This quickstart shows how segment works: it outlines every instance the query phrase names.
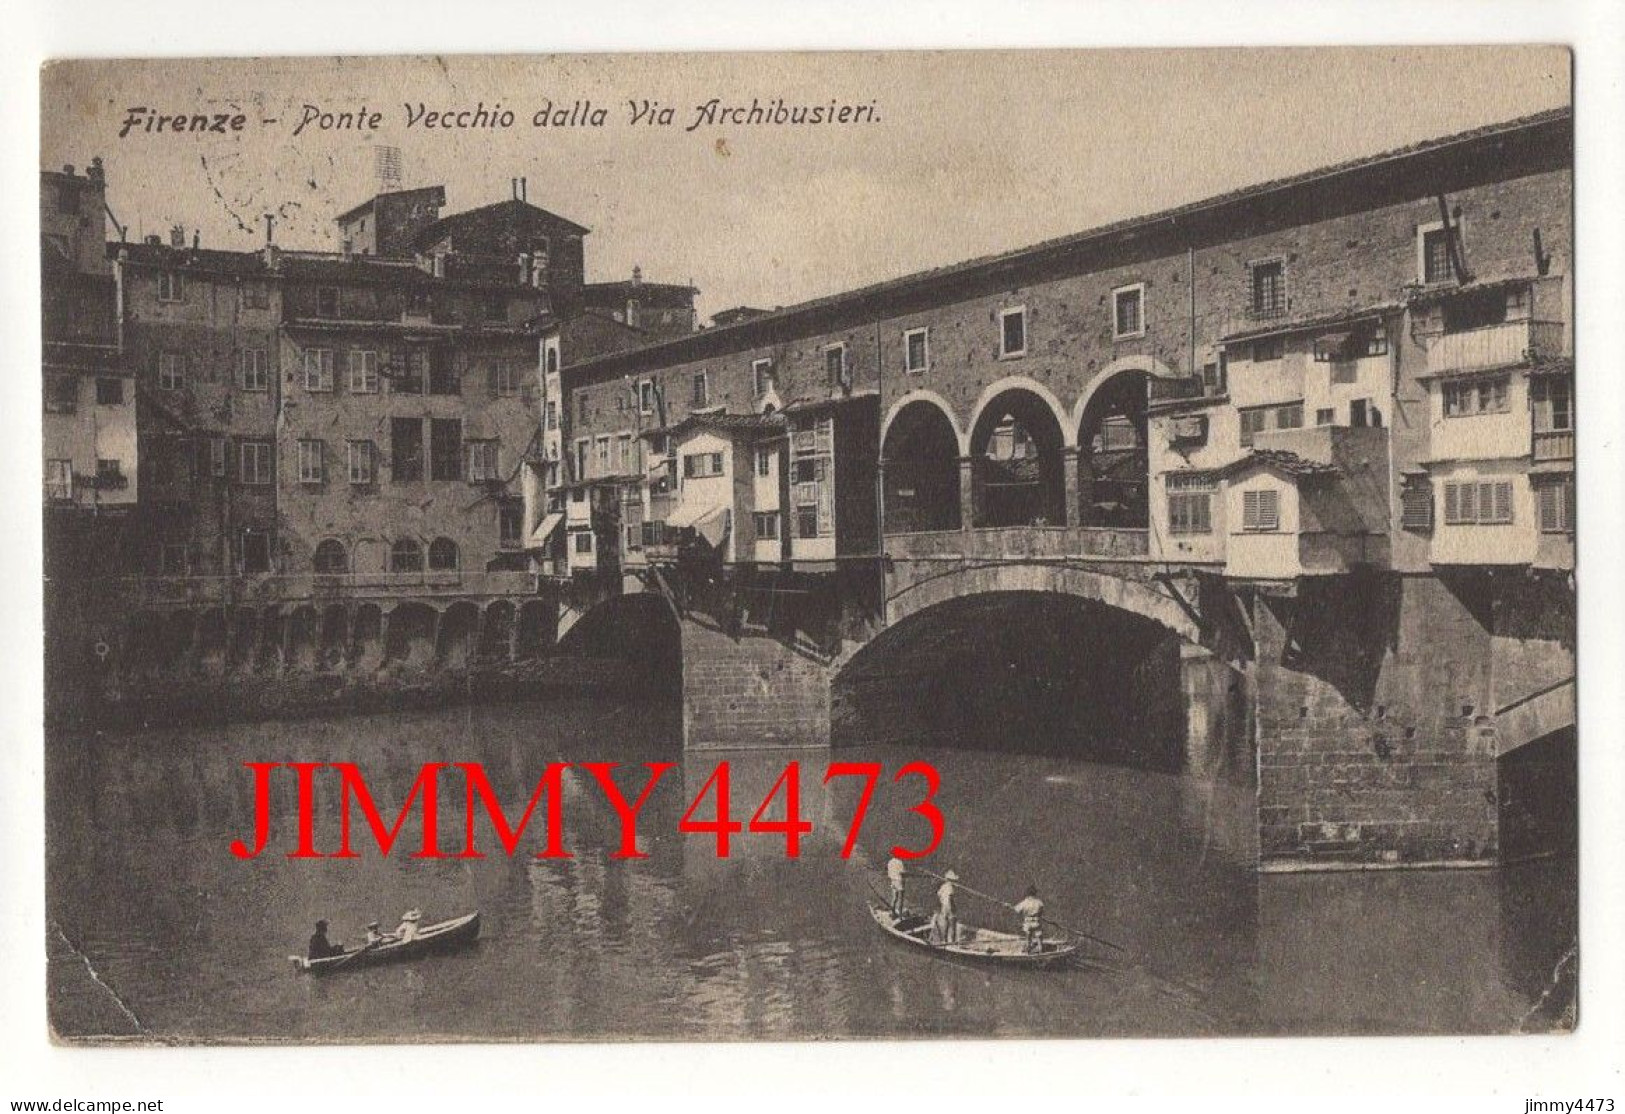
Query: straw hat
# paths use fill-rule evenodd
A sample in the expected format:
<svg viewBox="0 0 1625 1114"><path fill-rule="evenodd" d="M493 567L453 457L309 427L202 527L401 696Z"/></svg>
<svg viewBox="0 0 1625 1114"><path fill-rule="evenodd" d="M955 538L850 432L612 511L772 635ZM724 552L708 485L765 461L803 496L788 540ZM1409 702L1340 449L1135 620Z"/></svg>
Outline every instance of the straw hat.
<svg viewBox="0 0 1625 1114"><path fill-rule="evenodd" d="M959 881L959 876L954 870L949 869L944 876L947 881Z"/></svg>
<svg viewBox="0 0 1625 1114"><path fill-rule="evenodd" d="M420 920L422 916L421 911L417 909L412 909L403 914L402 921L415 922Z"/></svg>

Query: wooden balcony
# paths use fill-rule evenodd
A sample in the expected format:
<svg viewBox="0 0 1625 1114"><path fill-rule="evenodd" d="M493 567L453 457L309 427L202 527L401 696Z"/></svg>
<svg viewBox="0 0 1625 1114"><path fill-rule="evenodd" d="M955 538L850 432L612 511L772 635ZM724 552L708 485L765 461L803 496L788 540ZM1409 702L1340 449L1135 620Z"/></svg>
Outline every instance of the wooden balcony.
<svg viewBox="0 0 1625 1114"><path fill-rule="evenodd" d="M1563 327L1562 322L1523 320L1507 322L1436 336L1428 347L1428 372L1433 375L1512 366L1543 358L1562 355Z"/></svg>
<svg viewBox="0 0 1625 1114"><path fill-rule="evenodd" d="M1575 457L1575 433L1571 430L1564 431L1534 431L1533 436L1533 460L1537 462L1571 460Z"/></svg>

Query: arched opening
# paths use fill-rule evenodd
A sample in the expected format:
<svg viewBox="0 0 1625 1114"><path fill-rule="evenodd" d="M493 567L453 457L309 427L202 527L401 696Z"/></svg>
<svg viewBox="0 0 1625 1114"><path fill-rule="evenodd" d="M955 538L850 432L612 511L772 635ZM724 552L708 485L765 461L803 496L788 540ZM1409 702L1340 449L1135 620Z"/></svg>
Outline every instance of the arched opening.
<svg viewBox="0 0 1625 1114"><path fill-rule="evenodd" d="M343 605L334 604L327 607L322 611L320 646L318 668L325 670L335 670L342 667L346 654L349 631L348 613Z"/></svg>
<svg viewBox="0 0 1625 1114"><path fill-rule="evenodd" d="M1149 521L1147 431L1148 374L1136 369L1117 373L1098 387L1082 414L1079 431L1079 496L1078 521L1087 526L1146 529Z"/></svg>
<svg viewBox="0 0 1625 1114"><path fill-rule="evenodd" d="M496 600L487 606L481 618L481 627L478 656L482 661L499 662L509 660L515 625L515 607L510 601Z"/></svg>
<svg viewBox="0 0 1625 1114"><path fill-rule="evenodd" d="M517 629L515 635L515 649L518 660L531 660L542 655L552 642L553 614L555 605L547 604L540 600L526 600L520 607L517 619Z"/></svg>
<svg viewBox="0 0 1625 1114"><path fill-rule="evenodd" d="M319 617L314 607L301 606L294 609L289 616L286 634L288 653L287 663L289 668L305 671L314 670L319 656L320 646Z"/></svg>
<svg viewBox="0 0 1625 1114"><path fill-rule="evenodd" d="M459 566L459 553L457 544L451 538L437 537L431 543L428 550L428 568L432 571L456 571Z"/></svg>
<svg viewBox="0 0 1625 1114"><path fill-rule="evenodd" d="M349 559L343 543L337 539L329 538L319 543L313 554L313 569L318 574L343 574L349 572Z"/></svg>
<svg viewBox="0 0 1625 1114"><path fill-rule="evenodd" d="M374 670L382 664L384 658L382 609L375 603L364 603L357 606L351 624L346 654L346 662L350 669L366 671Z"/></svg>
<svg viewBox="0 0 1625 1114"><path fill-rule="evenodd" d="M972 431L971 443L976 527L1057 526L1066 524L1062 429L1049 405L1035 393L1016 386L997 395L980 414Z"/></svg>
<svg viewBox="0 0 1625 1114"><path fill-rule="evenodd" d="M617 659L629 665L629 680L642 684L650 694L667 695L680 690L682 675L681 631L671 605L659 594L647 592L613 597L592 607L559 641L558 652L576 657Z"/></svg>
<svg viewBox="0 0 1625 1114"><path fill-rule="evenodd" d="M436 661L443 668L458 669L466 667L472 655L477 638L479 625L479 615L475 605L464 600L451 605L441 616L436 636Z"/></svg>
<svg viewBox="0 0 1625 1114"><path fill-rule="evenodd" d="M409 602L398 605L389 614L384 648L386 664L403 664L412 668L425 668L432 663L435 651L438 613L426 604Z"/></svg>
<svg viewBox="0 0 1625 1114"><path fill-rule="evenodd" d="M423 550L420 542L412 538L400 538L392 544L390 556L390 571L396 573L406 573L421 572L423 568Z"/></svg>
<svg viewBox="0 0 1625 1114"><path fill-rule="evenodd" d="M888 426L883 447L885 528L887 534L960 529L961 523L959 449L958 437L947 414L936 404L918 399L903 406Z"/></svg>

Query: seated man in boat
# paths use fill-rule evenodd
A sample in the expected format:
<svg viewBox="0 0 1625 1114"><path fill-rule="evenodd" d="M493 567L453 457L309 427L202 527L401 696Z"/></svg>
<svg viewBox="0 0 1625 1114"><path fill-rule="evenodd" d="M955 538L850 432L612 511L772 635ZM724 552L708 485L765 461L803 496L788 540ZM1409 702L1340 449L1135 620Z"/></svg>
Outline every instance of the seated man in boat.
<svg viewBox="0 0 1625 1114"><path fill-rule="evenodd" d="M393 941L393 936L382 934L379 930L379 922L373 921L366 926L365 937L365 946L370 947Z"/></svg>
<svg viewBox="0 0 1625 1114"><path fill-rule="evenodd" d="M402 921L393 934L396 940L402 943L410 941L418 935L418 923L421 919L421 910L411 909L402 915Z"/></svg>
<svg viewBox="0 0 1625 1114"><path fill-rule="evenodd" d="M1012 907L1022 919L1021 924L1028 952L1033 953L1041 952L1043 946L1042 931L1044 902L1039 898L1037 887L1029 885L1022 900Z"/></svg>
<svg viewBox="0 0 1625 1114"><path fill-rule="evenodd" d="M887 864L886 870L891 889L891 912L898 917L905 913L905 878L907 873L904 862L894 853Z"/></svg>
<svg viewBox="0 0 1625 1114"><path fill-rule="evenodd" d="M309 939L307 955L312 960L327 958L343 954L344 950L341 944L330 942L327 935L328 923L325 919L320 919L315 924L315 930Z"/></svg>

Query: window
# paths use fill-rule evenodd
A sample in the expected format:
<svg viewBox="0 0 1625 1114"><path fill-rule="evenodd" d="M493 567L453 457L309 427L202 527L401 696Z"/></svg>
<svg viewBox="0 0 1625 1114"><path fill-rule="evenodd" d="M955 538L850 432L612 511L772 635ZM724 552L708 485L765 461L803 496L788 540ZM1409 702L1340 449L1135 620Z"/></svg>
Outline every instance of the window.
<svg viewBox="0 0 1625 1114"><path fill-rule="evenodd" d="M626 523L624 530L624 547L629 552L642 550L642 523Z"/></svg>
<svg viewBox="0 0 1625 1114"><path fill-rule="evenodd" d="M115 377L98 377L95 382L96 392L96 400L99 405L121 405L124 401L124 383L122 379Z"/></svg>
<svg viewBox="0 0 1625 1114"><path fill-rule="evenodd" d="M208 445L209 461L209 474L215 477L222 477L226 476L227 447L226 438L219 436L209 437Z"/></svg>
<svg viewBox="0 0 1625 1114"><path fill-rule="evenodd" d="M1513 522L1512 501L1512 486L1510 481L1464 481L1445 483L1445 520L1447 524L1505 524Z"/></svg>
<svg viewBox="0 0 1625 1114"><path fill-rule="evenodd" d="M1575 516L1575 484L1573 475L1567 475L1536 485L1536 491L1541 533L1567 533L1574 530Z"/></svg>
<svg viewBox="0 0 1625 1114"><path fill-rule="evenodd" d="M1143 309L1144 283L1114 290L1112 295L1113 311L1113 339L1123 339L1145 335L1146 325Z"/></svg>
<svg viewBox="0 0 1625 1114"><path fill-rule="evenodd" d="M633 455L632 437L628 432L617 435L614 455L615 469L618 474L624 474L632 471L634 466Z"/></svg>
<svg viewBox="0 0 1625 1114"><path fill-rule="evenodd" d="M606 436L599 436L595 441L596 455L597 475L606 476L611 473L610 462L610 438Z"/></svg>
<svg viewBox="0 0 1625 1114"><path fill-rule="evenodd" d="M702 371L694 375L692 381L692 391L691 404L694 409L702 408L709 405L708 381L706 373Z"/></svg>
<svg viewBox="0 0 1625 1114"><path fill-rule="evenodd" d="M507 318L507 301L502 295L493 295L487 299L483 307L485 321L494 323L505 322Z"/></svg>
<svg viewBox="0 0 1625 1114"><path fill-rule="evenodd" d="M1303 422L1304 408L1302 402L1276 407L1276 429L1282 429L1302 428Z"/></svg>
<svg viewBox="0 0 1625 1114"><path fill-rule="evenodd" d="M1424 480L1411 480L1406 483L1401 493L1401 524L1404 529L1414 531L1426 531L1431 530L1433 523L1432 485Z"/></svg>
<svg viewBox="0 0 1625 1114"><path fill-rule="evenodd" d="M928 350L928 329L919 328L904 331L905 373L924 373L928 368L929 359Z"/></svg>
<svg viewBox="0 0 1625 1114"><path fill-rule="evenodd" d="M755 475L763 477L771 476L772 466L773 450L768 446L756 446L754 451L755 461Z"/></svg>
<svg viewBox="0 0 1625 1114"><path fill-rule="evenodd" d="M391 478L395 481L417 481L423 479L423 440L422 421L417 418L392 418L391 423Z"/></svg>
<svg viewBox="0 0 1625 1114"><path fill-rule="evenodd" d="M1268 410L1263 408L1239 411L1240 427L1240 443L1244 448L1253 445L1255 435L1265 429Z"/></svg>
<svg viewBox="0 0 1625 1114"><path fill-rule="evenodd" d="M506 548L518 547L522 541L524 507L522 502L506 500L498 504L499 545Z"/></svg>
<svg viewBox="0 0 1625 1114"><path fill-rule="evenodd" d="M44 481L45 497L52 500L71 500L73 496L73 476L71 459L50 459L45 461Z"/></svg>
<svg viewBox="0 0 1625 1114"><path fill-rule="evenodd" d="M771 357L753 360L752 367L754 396L761 399L770 392L774 386L773 362Z"/></svg>
<svg viewBox="0 0 1625 1114"><path fill-rule="evenodd" d="M1335 422L1335 408L1317 408L1316 413L1316 426L1332 426Z"/></svg>
<svg viewBox="0 0 1625 1114"><path fill-rule="evenodd" d="M1000 347L999 356L1004 357L1018 357L1026 354L1027 342L1025 323L1026 310L1024 306L1000 311Z"/></svg>
<svg viewBox="0 0 1625 1114"><path fill-rule="evenodd" d="M588 419L588 398L586 394L582 393L577 396L578 400L577 413L577 422L584 425Z"/></svg>
<svg viewBox="0 0 1625 1114"><path fill-rule="evenodd" d="M1383 423L1381 412L1370 399L1357 399L1350 402L1350 424L1356 428L1371 427L1381 427Z"/></svg>
<svg viewBox="0 0 1625 1114"><path fill-rule="evenodd" d="M418 289L409 292L406 316L425 318L430 317L431 309L430 297L428 290ZM442 277L443 255L438 254L434 256L435 277Z"/></svg>
<svg viewBox="0 0 1625 1114"><path fill-rule="evenodd" d="M1250 355L1253 362L1266 362L1280 360L1284 353L1284 338L1279 335L1257 339L1252 343Z"/></svg>
<svg viewBox="0 0 1625 1114"><path fill-rule="evenodd" d="M470 483L479 483L500 480L499 465L499 442L494 439L483 439L466 441L467 469L467 477Z"/></svg>
<svg viewBox="0 0 1625 1114"><path fill-rule="evenodd" d="M849 385L845 347L842 343L826 347L824 351L826 378L829 387L833 390L845 390Z"/></svg>
<svg viewBox="0 0 1625 1114"><path fill-rule="evenodd" d="M184 542L169 542L161 545L159 552L159 574L165 576L184 576L190 574L190 546Z"/></svg>
<svg viewBox="0 0 1625 1114"><path fill-rule="evenodd" d="M331 392L334 388L334 354L332 349L307 349L303 351L304 384L307 391L318 392Z"/></svg>
<svg viewBox="0 0 1625 1114"><path fill-rule="evenodd" d="M1449 381L1441 385L1444 417L1466 417L1494 413L1506 413L1509 409L1508 389L1509 380L1506 375L1473 379Z"/></svg>
<svg viewBox="0 0 1625 1114"><path fill-rule="evenodd" d="M163 271L158 274L158 301L164 302L178 303L184 301L184 280L181 272Z"/></svg>
<svg viewBox="0 0 1625 1114"><path fill-rule="evenodd" d="M459 556L457 544L451 538L439 537L432 541L428 549L428 568L432 571L454 571L459 567L458 560Z"/></svg>
<svg viewBox="0 0 1625 1114"><path fill-rule="evenodd" d="M1542 377L1531 378L1530 387L1535 432L1568 432L1574 429L1572 382L1567 378Z"/></svg>
<svg viewBox="0 0 1625 1114"><path fill-rule="evenodd" d="M185 356L178 353L164 352L159 354L158 377L158 387L164 390L182 390L185 386Z"/></svg>
<svg viewBox="0 0 1625 1114"><path fill-rule="evenodd" d="M378 353L372 350L350 350L348 357L348 387L351 393L376 394L379 388Z"/></svg>
<svg viewBox="0 0 1625 1114"><path fill-rule="evenodd" d="M514 360L498 360L493 363L490 373L491 395L501 397L518 395L520 388L520 375L518 365Z"/></svg>
<svg viewBox="0 0 1625 1114"><path fill-rule="evenodd" d="M452 352L446 348L434 348L429 351L428 393L435 395L455 395L461 393L461 374Z"/></svg>
<svg viewBox="0 0 1625 1114"><path fill-rule="evenodd" d="M1209 474L1183 475L1170 474L1166 478L1169 530L1170 534L1205 534L1211 532L1211 500L1215 485Z"/></svg>
<svg viewBox="0 0 1625 1114"><path fill-rule="evenodd" d="M588 462L588 456L590 441L585 438L577 440L575 459L576 473L574 478L580 480L586 477Z"/></svg>
<svg viewBox="0 0 1625 1114"><path fill-rule="evenodd" d="M557 405L554 400L549 399L545 405L545 421L547 430L552 431L558 429L558 420Z"/></svg>
<svg viewBox="0 0 1625 1114"><path fill-rule="evenodd" d="M46 412L71 414L77 410L78 378L72 374L60 375L52 374L46 377L44 389L44 408Z"/></svg>
<svg viewBox="0 0 1625 1114"><path fill-rule="evenodd" d="M423 552L421 544L417 540L410 538L397 539L392 545L390 556L390 571L396 573L406 573L421 572L423 568Z"/></svg>
<svg viewBox="0 0 1625 1114"><path fill-rule="evenodd" d="M593 551L593 533L589 530L580 530L573 533L574 550L577 554L590 555Z"/></svg>
<svg viewBox="0 0 1625 1114"><path fill-rule="evenodd" d="M319 484L324 482L324 442L320 440L301 439L297 447L299 476L299 482L306 484Z"/></svg>
<svg viewBox="0 0 1625 1114"><path fill-rule="evenodd" d="M245 529L241 537L240 548L242 571L251 574L266 573L270 571L270 537L264 530Z"/></svg>
<svg viewBox="0 0 1625 1114"><path fill-rule="evenodd" d="M555 344L550 343L545 350L545 370L550 373L559 371L559 351Z"/></svg>
<svg viewBox="0 0 1625 1114"><path fill-rule="evenodd" d="M269 294L267 286L263 283L255 282L247 282L242 285L241 290L242 307L246 309L269 309Z"/></svg>
<svg viewBox="0 0 1625 1114"><path fill-rule="evenodd" d="M1202 370L1202 387L1204 396L1210 397L1223 396L1226 391L1226 361L1222 352L1217 359L1204 364Z"/></svg>
<svg viewBox="0 0 1625 1114"><path fill-rule="evenodd" d="M1267 318L1279 316L1285 313L1287 308L1284 261L1277 259L1249 264L1250 288L1250 312L1254 318Z"/></svg>
<svg viewBox="0 0 1625 1114"><path fill-rule="evenodd" d="M317 574L343 574L348 572L348 557L343 543L336 539L328 538L319 543L313 554L313 568Z"/></svg>
<svg viewBox="0 0 1625 1114"><path fill-rule="evenodd" d="M757 540L775 540L779 538L779 515L777 511L753 512L753 522L754 534Z"/></svg>
<svg viewBox="0 0 1625 1114"><path fill-rule="evenodd" d="M270 485L273 481L273 444L265 441L244 441L239 444L239 479L241 483L249 485Z"/></svg>
<svg viewBox="0 0 1625 1114"><path fill-rule="evenodd" d="M406 394L422 394L428 374L428 352L422 349L413 349L405 353L400 372L392 381L392 392Z"/></svg>
<svg viewBox="0 0 1625 1114"><path fill-rule="evenodd" d="M800 539L812 539L819 536L819 519L818 506L814 504L799 504L796 508L796 537Z"/></svg>
<svg viewBox="0 0 1625 1114"><path fill-rule="evenodd" d="M1418 269L1420 281L1426 284L1442 283L1452 281L1455 276L1451 258L1452 250L1450 234L1459 234L1459 228L1453 226L1449 231L1439 221L1418 227Z"/></svg>
<svg viewBox="0 0 1625 1114"><path fill-rule="evenodd" d="M352 440L347 443L347 458L348 482L353 485L370 485L376 483L376 446L371 440Z"/></svg>
<svg viewBox="0 0 1625 1114"><path fill-rule="evenodd" d="M435 418L430 420L430 480L457 480L461 478L463 462L462 424L460 419L449 419Z"/></svg>
<svg viewBox="0 0 1625 1114"><path fill-rule="evenodd" d="M320 286L317 290L317 316L325 318L338 318L340 314L340 301L338 288Z"/></svg>
<svg viewBox="0 0 1625 1114"><path fill-rule="evenodd" d="M1279 529L1279 491L1271 489L1243 491L1243 531L1266 532Z"/></svg>
<svg viewBox="0 0 1625 1114"><path fill-rule="evenodd" d="M121 461L114 459L98 458L96 462L96 485L98 490L111 490L120 489L126 486L127 482L122 472Z"/></svg>
<svg viewBox="0 0 1625 1114"><path fill-rule="evenodd" d="M710 453L690 454L683 456L684 478L705 478L723 475L723 455L720 451Z"/></svg>
<svg viewBox="0 0 1625 1114"><path fill-rule="evenodd" d="M245 391L264 392L269 390L268 352L262 348L238 349L237 356L239 386Z"/></svg>

